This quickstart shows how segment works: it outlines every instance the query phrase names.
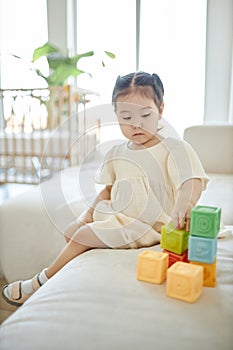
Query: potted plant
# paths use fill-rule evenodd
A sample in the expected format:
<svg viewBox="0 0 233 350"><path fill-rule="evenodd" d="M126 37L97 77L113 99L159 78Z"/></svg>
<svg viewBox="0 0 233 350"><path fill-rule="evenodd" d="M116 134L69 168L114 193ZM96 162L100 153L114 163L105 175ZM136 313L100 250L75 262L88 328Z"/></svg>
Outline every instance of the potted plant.
<svg viewBox="0 0 233 350"><path fill-rule="evenodd" d="M48 86L61 86L66 84L68 77L75 77L75 78L79 75L83 73L87 73L77 67L77 64L80 59L86 57L90 57L94 55L94 51L91 51L80 54L77 54L71 57L68 54L64 55L62 51L58 48L52 45L51 43L47 42L42 46L35 49L33 53L33 57L32 62L35 63L38 59L42 57L46 57L48 63L49 69L49 75L45 76L38 68L35 68L36 73L43 78L47 82ZM112 59L116 58L114 54L108 51L104 51L104 54ZM103 59L102 61L102 65L105 66Z"/></svg>
<svg viewBox="0 0 233 350"><path fill-rule="evenodd" d="M63 53L60 49L48 42L47 41L44 45L39 47L34 50L33 55L32 62L35 67L32 67L36 73L45 80L48 85L50 92L50 99L47 105L48 115L52 116L56 110L58 110L56 114L60 116L61 112L58 108L62 106L67 110L63 110L63 114L67 114L67 111L74 109L69 104L71 103L76 106L80 103L84 104L89 101L85 98L86 90L80 89L71 89L75 91L70 92L70 87L67 83L68 78L72 77L77 78L81 74L85 73L90 74L78 68L78 63L81 58L94 56L94 51L90 51L72 56ZM35 66L35 62L42 57L45 57L47 61L49 69L48 75L46 75L39 69ZM114 60L115 56L112 52L104 51L104 56ZM55 119L50 117L47 124L51 124L51 119ZM105 67L105 63L103 59L101 63L103 67Z"/></svg>

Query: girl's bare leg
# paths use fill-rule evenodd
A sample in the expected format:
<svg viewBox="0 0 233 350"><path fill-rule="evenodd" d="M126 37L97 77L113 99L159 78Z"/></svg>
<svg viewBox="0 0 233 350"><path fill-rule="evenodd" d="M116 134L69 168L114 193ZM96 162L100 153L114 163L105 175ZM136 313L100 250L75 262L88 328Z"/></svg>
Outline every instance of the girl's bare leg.
<svg viewBox="0 0 233 350"><path fill-rule="evenodd" d="M46 272L47 277L50 278L55 274L65 265L75 257L83 253L88 250L95 248L106 248L106 246L103 242L99 240L87 225L83 225L85 226L80 227L76 233L72 237L64 248L54 261L48 268Z"/></svg>
<svg viewBox="0 0 233 350"><path fill-rule="evenodd" d="M101 241L96 236L89 227L88 225L84 225L78 228L75 224L71 229L70 234L76 227L77 230L64 248L51 265L46 269L45 269L31 279L24 281L17 281L9 284L3 287L2 294L5 300L9 303L18 306L22 305L34 292L50 278L55 274L65 265L74 258L79 255L90 249L95 248L106 248L106 245Z"/></svg>

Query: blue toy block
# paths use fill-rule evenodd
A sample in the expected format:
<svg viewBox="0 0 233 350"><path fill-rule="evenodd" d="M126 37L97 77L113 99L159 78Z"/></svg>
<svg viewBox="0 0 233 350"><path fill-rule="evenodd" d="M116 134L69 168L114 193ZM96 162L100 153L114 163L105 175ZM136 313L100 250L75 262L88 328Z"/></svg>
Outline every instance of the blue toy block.
<svg viewBox="0 0 233 350"><path fill-rule="evenodd" d="M206 238L216 238L217 235L220 229L221 208L208 206L197 206L192 209L191 214L190 234L193 236L198 236Z"/></svg>
<svg viewBox="0 0 233 350"><path fill-rule="evenodd" d="M191 236L190 235L189 240L188 260L191 261L201 262L209 264L213 264L216 257L217 249L217 238L205 238L201 237Z"/></svg>

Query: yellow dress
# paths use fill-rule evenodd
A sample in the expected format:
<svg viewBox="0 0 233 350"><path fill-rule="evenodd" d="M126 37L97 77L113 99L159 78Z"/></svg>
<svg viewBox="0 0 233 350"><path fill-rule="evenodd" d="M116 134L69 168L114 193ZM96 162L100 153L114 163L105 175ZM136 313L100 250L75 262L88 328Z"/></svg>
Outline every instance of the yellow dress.
<svg viewBox="0 0 233 350"><path fill-rule="evenodd" d="M151 148L146 148L138 150L133 150L129 148L127 142L114 146L108 153L102 166L98 171L96 177L97 183L108 185L112 185L111 195L111 199L100 201L95 208L93 216L93 223L88 224L91 229L100 240L109 247L114 248L136 248L154 245L160 241L160 235L156 230L156 223L160 222L166 224L172 220L170 216L176 200L179 187L187 180L193 178L201 178L203 190L205 190L208 178L198 157L190 145L183 141L176 140L172 138L167 138Z"/></svg>

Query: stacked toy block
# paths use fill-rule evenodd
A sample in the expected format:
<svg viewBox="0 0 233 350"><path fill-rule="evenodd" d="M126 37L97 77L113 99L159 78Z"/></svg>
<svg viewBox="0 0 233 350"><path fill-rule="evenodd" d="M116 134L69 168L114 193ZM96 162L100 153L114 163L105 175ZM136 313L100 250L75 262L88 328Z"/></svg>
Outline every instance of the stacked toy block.
<svg viewBox="0 0 233 350"><path fill-rule="evenodd" d="M169 224L162 227L161 234L161 247L163 248L163 252L168 254L169 258L169 268L167 272L167 281L166 292L167 296L174 298L180 299L189 302L194 302L198 299L202 292L203 284L203 267L191 265L188 262L188 256L189 234L186 230L179 230L175 229L173 223L169 223Z"/></svg>
<svg viewBox="0 0 233 350"><path fill-rule="evenodd" d="M184 230L180 230L174 229L174 226L172 222L167 225L163 225L161 232L161 246L163 249L164 247L163 252L167 253L169 257L169 267L175 263L176 262L180 261L184 262L188 262L188 244L189 232L188 232Z"/></svg>
<svg viewBox="0 0 233 350"><path fill-rule="evenodd" d="M176 262L168 269L169 261L169 254L167 253L147 250L138 255L137 274L137 279L141 281L159 284L163 283L167 278L166 294L171 297L183 300L192 303L196 301L202 293L203 281L203 267L198 265L192 265L188 263L180 261Z"/></svg>
<svg viewBox="0 0 233 350"><path fill-rule="evenodd" d="M191 221L189 243L188 258L191 264L203 266L204 270L204 278L203 285L210 287L215 287L216 283L216 264L217 242L217 235L219 231L220 227L221 209L216 207L202 206L197 206L192 209L191 214Z"/></svg>
<svg viewBox="0 0 233 350"><path fill-rule="evenodd" d="M220 227L221 209L216 207L204 206L195 206L191 212L191 218L190 233L184 230L175 230L173 223L163 226L161 233L161 242L162 252L158 252L150 250L145 251L138 255L137 278L138 280L159 284L163 283L167 278L166 292L167 296L189 302L195 302L201 294L204 286L215 287L216 283L216 264L217 242L217 237Z"/></svg>

